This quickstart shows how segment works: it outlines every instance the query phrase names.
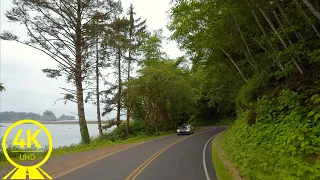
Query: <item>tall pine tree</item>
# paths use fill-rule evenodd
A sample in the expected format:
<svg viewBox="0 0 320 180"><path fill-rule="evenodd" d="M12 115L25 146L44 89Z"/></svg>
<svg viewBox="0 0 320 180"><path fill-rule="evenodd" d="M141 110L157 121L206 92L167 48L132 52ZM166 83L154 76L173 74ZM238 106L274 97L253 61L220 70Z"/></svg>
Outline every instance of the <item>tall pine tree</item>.
<svg viewBox="0 0 320 180"><path fill-rule="evenodd" d="M137 14L136 13L132 4L131 3L127 13L129 17L129 34L128 32L129 37L128 37L130 44L129 43L128 53L128 57L126 58L127 62L127 82L131 81L130 80L132 67L132 63L139 60L136 58L139 54L138 48L143 43L146 31L147 26L146 24L146 20L141 20L141 17L137 18L133 17ZM133 96L131 92L130 93L130 88L129 83L127 83L125 106L126 106L126 128L127 136L129 136L129 126L131 115L132 104Z"/></svg>

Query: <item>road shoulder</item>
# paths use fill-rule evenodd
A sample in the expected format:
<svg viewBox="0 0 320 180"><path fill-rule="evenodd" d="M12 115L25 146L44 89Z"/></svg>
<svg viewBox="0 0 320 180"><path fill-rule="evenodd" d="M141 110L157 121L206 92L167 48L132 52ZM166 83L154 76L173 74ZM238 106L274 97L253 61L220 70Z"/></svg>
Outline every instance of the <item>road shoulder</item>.
<svg viewBox="0 0 320 180"><path fill-rule="evenodd" d="M123 144L115 145L110 146L93 150L86 151L82 152L77 152L65 155L53 157L48 160L41 168L52 177L55 177L65 172L70 171L77 168L95 161L122 150L148 142L149 141L142 141L144 142L139 142ZM10 165L9 165L2 168L1 168L0 172L0 176L4 177L5 175L11 171L14 167ZM24 165L28 165L32 162L26 162L28 163L24 163ZM32 164L36 164L33 161Z"/></svg>
<svg viewBox="0 0 320 180"><path fill-rule="evenodd" d="M231 162L221 146L223 136L224 136L227 131L228 130L224 131L215 136L215 137L212 141L212 159L218 180L243 180L245 179L241 176L240 172Z"/></svg>

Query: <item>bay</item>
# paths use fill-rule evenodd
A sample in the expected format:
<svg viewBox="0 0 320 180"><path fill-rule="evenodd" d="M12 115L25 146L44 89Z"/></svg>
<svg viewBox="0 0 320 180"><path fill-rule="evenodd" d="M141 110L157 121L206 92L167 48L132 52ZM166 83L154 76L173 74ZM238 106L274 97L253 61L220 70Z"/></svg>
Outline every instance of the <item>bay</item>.
<svg viewBox="0 0 320 180"><path fill-rule="evenodd" d="M73 144L77 144L81 142L80 129L79 125L77 124L45 124L46 127L49 131L52 137L53 147L54 148L55 148L63 146L68 146ZM23 130L19 139L24 137L24 141L27 142L26 138L27 136L27 130L30 129L31 131L31 136L37 130L35 129L40 129L39 127L33 124L22 124L12 129L12 130L9 134L6 141L9 142L13 142L13 141L16 136L17 132L21 129ZM36 138L39 143L42 147L44 147L48 145L48 138L44 131L42 129L39 134L38 134ZM90 137L96 137L99 135L98 126L97 124L87 124L88 128ZM13 124L11 123L0 123L0 140L4 135L5 131ZM115 127L113 127L108 131L110 131Z"/></svg>

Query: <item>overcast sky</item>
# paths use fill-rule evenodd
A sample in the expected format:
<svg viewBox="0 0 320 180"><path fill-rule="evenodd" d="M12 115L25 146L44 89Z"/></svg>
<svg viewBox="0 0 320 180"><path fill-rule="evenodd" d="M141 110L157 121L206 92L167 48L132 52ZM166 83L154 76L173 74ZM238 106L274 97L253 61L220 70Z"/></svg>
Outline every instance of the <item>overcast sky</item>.
<svg viewBox="0 0 320 180"><path fill-rule="evenodd" d="M71 115L71 112L77 113L76 104L70 102L65 105L61 100L54 105L54 101L62 97L60 93L64 92L58 87L72 87L62 78L57 80L48 78L42 73L42 69L47 68L56 68L56 64L55 61L45 54L41 52L21 44L5 41L1 41L0 52L1 59L0 64L0 82L2 82L6 88L5 92L0 93L0 111L34 112L41 114L46 110L52 110L58 117L64 114ZM169 4L170 0L123 0L122 3L125 11L129 6L132 3L138 16L142 16L142 18L146 18L148 27L155 30L161 28L164 30L164 35L168 37L171 33L166 29L167 21L167 12L170 6ZM12 7L11 0L0 0L1 17L0 31L9 30L23 39L26 33L24 27L13 23L9 23L4 15L4 13ZM174 58L182 55L174 42L164 43L163 48L171 58ZM87 120L96 120L95 106L86 103L85 110ZM113 114L112 114L107 118L112 118ZM105 116L103 119L107 119Z"/></svg>

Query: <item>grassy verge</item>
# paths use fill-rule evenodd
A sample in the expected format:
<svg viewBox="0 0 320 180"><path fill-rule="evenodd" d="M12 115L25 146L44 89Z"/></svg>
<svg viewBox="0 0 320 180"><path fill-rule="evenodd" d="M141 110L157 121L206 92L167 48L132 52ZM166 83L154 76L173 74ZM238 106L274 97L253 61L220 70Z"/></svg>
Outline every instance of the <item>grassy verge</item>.
<svg viewBox="0 0 320 180"><path fill-rule="evenodd" d="M221 141L224 136L226 131L224 131L216 136L213 140L212 143L212 162L213 162L217 177L218 180L243 180L240 175L238 171L230 162L227 157L221 146Z"/></svg>
<svg viewBox="0 0 320 180"><path fill-rule="evenodd" d="M148 136L144 135L140 135L130 138L124 140L120 139L118 139L114 141L107 140L103 138L96 138L92 140L91 144L87 145L81 144L73 144L73 145L56 148L54 148L52 152L51 157L54 157L66 155L74 153L88 151L106 147L110 147L115 145L126 144L134 143L152 140L158 138L175 134L174 132L162 132L155 135ZM9 165L8 161L4 158L3 154L0 153L0 168ZM47 154L40 154L35 157L40 158L42 158ZM14 157L13 160L17 160L18 162L19 157Z"/></svg>

